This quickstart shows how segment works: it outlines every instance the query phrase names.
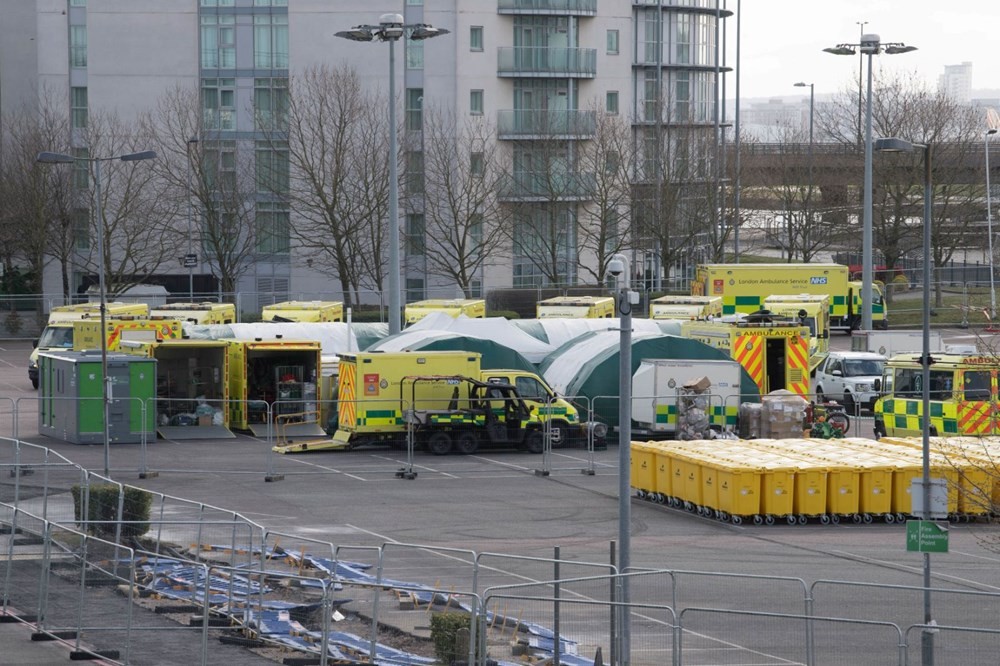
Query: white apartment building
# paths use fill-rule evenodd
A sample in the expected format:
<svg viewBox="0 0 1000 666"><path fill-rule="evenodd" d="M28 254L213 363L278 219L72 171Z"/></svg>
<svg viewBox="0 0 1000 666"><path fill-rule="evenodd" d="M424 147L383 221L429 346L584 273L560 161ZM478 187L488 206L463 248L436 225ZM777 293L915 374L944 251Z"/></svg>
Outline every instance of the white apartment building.
<svg viewBox="0 0 1000 666"><path fill-rule="evenodd" d="M430 24L450 34L422 41L402 40L395 47L395 94L405 151L419 151L424 109L443 109L460 118L481 116L496 126L494 151L508 164L510 186L497 193L506 202L554 206L561 266L557 280L538 269L532 249L529 205L508 223L525 226L502 257L485 267L474 282L477 293L503 287L563 286L589 281L577 265L597 259L579 248L581 207L586 205L588 174L573 171L577 148L594 137L600 114L625 119L640 157L633 172L636 206L622 218L619 234L631 235L628 245L637 268L660 274L661 239L636 232L640 219L683 218L706 189L680 196L669 213L655 192L674 179L718 184L718 140L722 133L719 102L725 70L718 62L728 11L723 0L156 0L0 0L0 112L5 114L39 102L42 89L56 94L72 124L84 123L94 109L113 109L124 118L136 117L174 86L199 90L207 135L201 139L204 150L215 149L215 143L260 141L254 109L280 98L303 70L320 63L350 64L367 85L385 91L388 83L388 46L382 42L359 43L337 38L334 33L361 24L376 24L383 13L401 13L406 24ZM270 229L237 290L260 295L261 302L291 298L340 298L338 283L303 259L289 230L296 222L296 211L263 192L256 200L256 222ZM455 285L429 269L420 249L435 239L413 240L425 232L418 196L400 204L404 298L460 296ZM556 147L562 153L570 187L549 202L537 189L537 165L553 163L538 154ZM196 248L195 293L212 293L218 288L212 264ZM187 292L189 269L179 261L163 268L161 277L172 292ZM401 181L407 169L419 168L420 155L401 158ZM47 292L59 293L58 269L46 275ZM93 278L82 266L72 275L76 287ZM694 253L693 235L682 241ZM224 162L222 147L215 158Z"/></svg>
<svg viewBox="0 0 1000 666"><path fill-rule="evenodd" d="M963 104L969 104L972 98L972 62L967 61L957 65L948 65L944 67L944 72L939 78L938 84L941 92L954 101Z"/></svg>

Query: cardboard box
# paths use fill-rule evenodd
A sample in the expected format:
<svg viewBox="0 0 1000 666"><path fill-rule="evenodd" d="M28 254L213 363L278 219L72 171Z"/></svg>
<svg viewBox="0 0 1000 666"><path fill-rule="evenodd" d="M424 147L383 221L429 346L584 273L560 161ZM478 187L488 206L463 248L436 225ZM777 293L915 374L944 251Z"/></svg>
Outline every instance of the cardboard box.
<svg viewBox="0 0 1000 666"><path fill-rule="evenodd" d="M213 422L213 418L212 415L199 415L197 422L198 426L211 426Z"/></svg>
<svg viewBox="0 0 1000 666"><path fill-rule="evenodd" d="M707 391L711 386L711 380L706 376L702 376L702 377L689 380L683 386L684 389L699 392Z"/></svg>

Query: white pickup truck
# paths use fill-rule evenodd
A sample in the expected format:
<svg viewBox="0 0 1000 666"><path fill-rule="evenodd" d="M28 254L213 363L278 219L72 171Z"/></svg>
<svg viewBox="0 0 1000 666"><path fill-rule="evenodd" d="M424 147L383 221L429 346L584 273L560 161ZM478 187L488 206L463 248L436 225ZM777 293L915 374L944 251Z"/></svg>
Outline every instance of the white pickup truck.
<svg viewBox="0 0 1000 666"><path fill-rule="evenodd" d="M857 415L860 409L872 410L878 395L874 388L874 381L880 378L887 358L879 354L868 352L831 351L816 369L813 383L817 403L832 399L840 402L850 415Z"/></svg>

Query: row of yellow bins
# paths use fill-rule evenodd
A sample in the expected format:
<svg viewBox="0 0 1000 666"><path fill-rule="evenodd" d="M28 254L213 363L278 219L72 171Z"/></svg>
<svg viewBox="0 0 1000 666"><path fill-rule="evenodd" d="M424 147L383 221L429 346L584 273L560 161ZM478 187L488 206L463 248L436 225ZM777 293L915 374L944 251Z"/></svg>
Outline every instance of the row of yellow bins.
<svg viewBox="0 0 1000 666"><path fill-rule="evenodd" d="M808 523L812 518L823 524L838 524L842 520L869 523L879 516L888 523L901 522L911 513L911 482L923 474L922 444L920 438L884 438L880 441L861 438L829 439L652 441L631 443L631 482L639 497L737 524L749 521L759 525L784 521L791 525ZM930 477L947 479L949 515L956 520L990 514L1000 498L1000 475L994 465L1000 460L1000 438L931 438Z"/></svg>

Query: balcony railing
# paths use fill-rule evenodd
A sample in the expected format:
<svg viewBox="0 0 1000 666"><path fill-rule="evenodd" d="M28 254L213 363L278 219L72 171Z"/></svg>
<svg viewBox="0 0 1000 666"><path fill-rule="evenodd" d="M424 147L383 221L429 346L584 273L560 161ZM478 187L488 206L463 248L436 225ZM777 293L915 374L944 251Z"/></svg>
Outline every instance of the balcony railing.
<svg viewBox="0 0 1000 666"><path fill-rule="evenodd" d="M530 201L537 202L560 201L579 201L589 199L595 187L596 180L593 173L516 172L505 177L499 186L499 196L502 201Z"/></svg>
<svg viewBox="0 0 1000 666"><path fill-rule="evenodd" d="M596 75L596 49L561 47L499 47L498 52L498 76L521 77L559 77L592 78Z"/></svg>
<svg viewBox="0 0 1000 666"><path fill-rule="evenodd" d="M592 138L596 130L596 115L594 111L569 110L499 110L498 115L498 136L501 140L524 139L581 139Z"/></svg>
<svg viewBox="0 0 1000 666"><path fill-rule="evenodd" d="M498 0L498 14L530 14L553 15L596 16L597 10L597 0Z"/></svg>

